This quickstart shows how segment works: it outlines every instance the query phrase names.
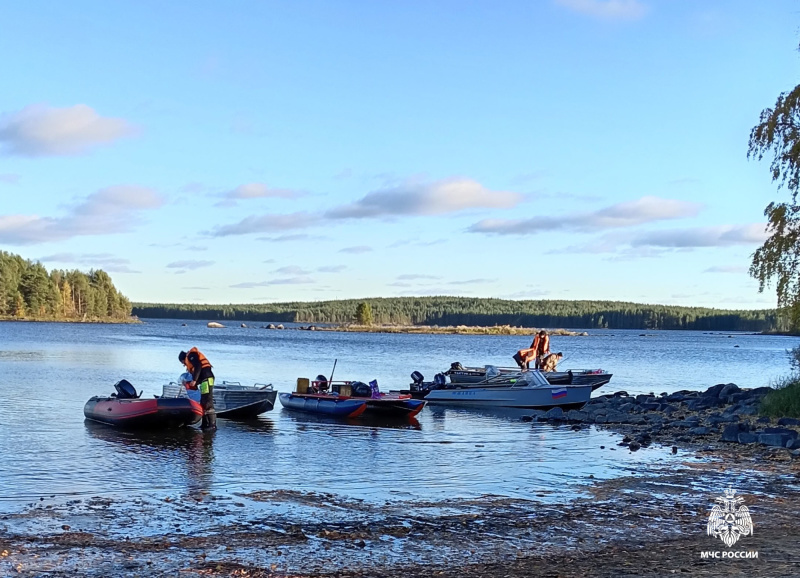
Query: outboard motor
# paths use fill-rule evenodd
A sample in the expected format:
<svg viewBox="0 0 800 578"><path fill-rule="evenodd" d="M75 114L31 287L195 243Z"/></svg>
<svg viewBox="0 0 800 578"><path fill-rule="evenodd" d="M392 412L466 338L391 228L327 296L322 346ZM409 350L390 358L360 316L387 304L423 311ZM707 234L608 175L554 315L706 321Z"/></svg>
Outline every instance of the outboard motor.
<svg viewBox="0 0 800 578"><path fill-rule="evenodd" d="M418 371L414 371L411 375L412 380L415 385L418 385L424 382L424 376Z"/></svg>
<svg viewBox="0 0 800 578"><path fill-rule="evenodd" d="M444 387L446 384L446 377L443 373L439 373L435 375L433 384L438 388Z"/></svg>
<svg viewBox="0 0 800 578"><path fill-rule="evenodd" d="M139 397L134 387L131 383L124 379L123 379L114 385L117 392L117 399L135 399Z"/></svg>
<svg viewBox="0 0 800 578"><path fill-rule="evenodd" d="M328 387L328 381L326 376L319 374L314 381L314 385L319 392L323 392L327 391Z"/></svg>
<svg viewBox="0 0 800 578"><path fill-rule="evenodd" d="M370 398L372 395L372 388L368 385L359 381L355 381L351 382L352 394L353 397L363 397Z"/></svg>

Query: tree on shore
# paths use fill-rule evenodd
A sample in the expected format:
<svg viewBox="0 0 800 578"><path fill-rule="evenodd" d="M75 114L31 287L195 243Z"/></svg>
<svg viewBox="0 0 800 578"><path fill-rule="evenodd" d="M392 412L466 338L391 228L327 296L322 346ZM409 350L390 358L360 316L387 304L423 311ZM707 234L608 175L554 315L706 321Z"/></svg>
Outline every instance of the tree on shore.
<svg viewBox="0 0 800 578"><path fill-rule="evenodd" d="M29 318L63 320L107 319L124 320L131 316L131 302L116 290L109 275L101 270L92 270L88 274L77 270L69 271L54 270L49 273L43 265L0 250L0 317L13 318Z"/></svg>
<svg viewBox="0 0 800 578"><path fill-rule="evenodd" d="M373 316L371 307L369 303L365 302L361 302L358 306L356 312L356 320L359 325L373 325Z"/></svg>
<svg viewBox="0 0 800 578"><path fill-rule="evenodd" d="M769 237L753 255L750 270L751 276L758 280L760 293L770 285L775 284L778 307L787 310L793 327L800 327L800 206L797 201L800 190L800 84L790 91L779 94L774 107L764 109L761 113L758 125L751 130L747 157L759 160L771 153L772 159L770 166L773 182L777 183L778 189L785 188L789 194L789 200L784 202L770 202L764 213L768 220L767 229Z"/></svg>
<svg viewBox="0 0 800 578"><path fill-rule="evenodd" d="M522 301L444 296L369 298L373 324L398 325L456 326L460 325L484 327L510 325L517 327L636 329L723 331L788 331L789 327L783 316L773 309L759 310L729 310L602 301L531 300ZM269 303L265 304L174 304L134 303L133 314L143 318L203 319L308 323L349 323L354 321L354 313L364 299L346 299L330 301Z"/></svg>

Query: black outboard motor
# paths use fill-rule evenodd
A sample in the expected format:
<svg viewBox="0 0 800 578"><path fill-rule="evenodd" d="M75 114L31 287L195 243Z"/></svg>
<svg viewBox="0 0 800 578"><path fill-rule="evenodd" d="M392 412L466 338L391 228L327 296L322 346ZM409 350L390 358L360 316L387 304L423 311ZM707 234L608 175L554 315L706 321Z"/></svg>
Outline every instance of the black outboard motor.
<svg viewBox="0 0 800 578"><path fill-rule="evenodd" d="M131 383L124 379L123 379L114 385L117 392L116 398L120 399L135 399L139 397L134 387Z"/></svg>
<svg viewBox="0 0 800 578"><path fill-rule="evenodd" d="M432 382L425 382L424 377L420 372L416 371L411 374L413 382L410 387L411 392L424 392L426 393L432 390L443 388L446 386L447 379L444 373L436 373Z"/></svg>
<svg viewBox="0 0 800 578"><path fill-rule="evenodd" d="M314 381L314 384L318 392L323 392L327 391L329 384L326 376L319 374Z"/></svg>
<svg viewBox="0 0 800 578"><path fill-rule="evenodd" d="M368 385L362 382L355 381L350 383L352 390L352 397L366 397L368 398L372 396L372 388Z"/></svg>

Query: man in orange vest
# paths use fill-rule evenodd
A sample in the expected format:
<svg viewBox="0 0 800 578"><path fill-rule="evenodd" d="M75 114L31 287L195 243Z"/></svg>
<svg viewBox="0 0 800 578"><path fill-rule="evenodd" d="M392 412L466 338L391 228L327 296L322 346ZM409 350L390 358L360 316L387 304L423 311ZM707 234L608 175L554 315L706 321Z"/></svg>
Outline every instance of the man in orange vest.
<svg viewBox="0 0 800 578"><path fill-rule="evenodd" d="M539 368L542 361L545 356L550 354L550 342L548 334L545 330L541 330L534 338L530 348L518 351L513 357L521 369L528 369L531 360L535 360L535 368Z"/></svg>
<svg viewBox="0 0 800 578"><path fill-rule="evenodd" d="M192 386L200 391L201 395L200 403L203 409L203 415L201 429L216 429L216 416L213 399L214 375L212 371L212 365L204 355L195 347L186 352L181 351L178 357L180 362L184 364L188 372L192 374L193 381Z"/></svg>

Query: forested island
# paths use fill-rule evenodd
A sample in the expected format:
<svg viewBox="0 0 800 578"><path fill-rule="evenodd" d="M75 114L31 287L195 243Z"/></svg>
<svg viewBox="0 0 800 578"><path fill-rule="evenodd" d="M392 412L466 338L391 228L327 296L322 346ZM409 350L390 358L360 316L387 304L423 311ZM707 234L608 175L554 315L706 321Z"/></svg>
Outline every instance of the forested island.
<svg viewBox="0 0 800 578"><path fill-rule="evenodd" d="M55 269L49 272L41 263L31 261L7 252L0 251L0 320L98 321L123 322L131 320L131 302L116 289L109 275L101 270L92 270L87 273L76 270L67 271Z"/></svg>
<svg viewBox="0 0 800 578"><path fill-rule="evenodd" d="M788 322L777 310L729 310L644 304L610 301L514 300L440 296L355 299L329 301L215 305L134 303L133 313L142 318L167 318L184 319L262 321L341 324L346 323L433 326L500 326L630 329L680 329L714 331L786 332L790 330Z"/></svg>

